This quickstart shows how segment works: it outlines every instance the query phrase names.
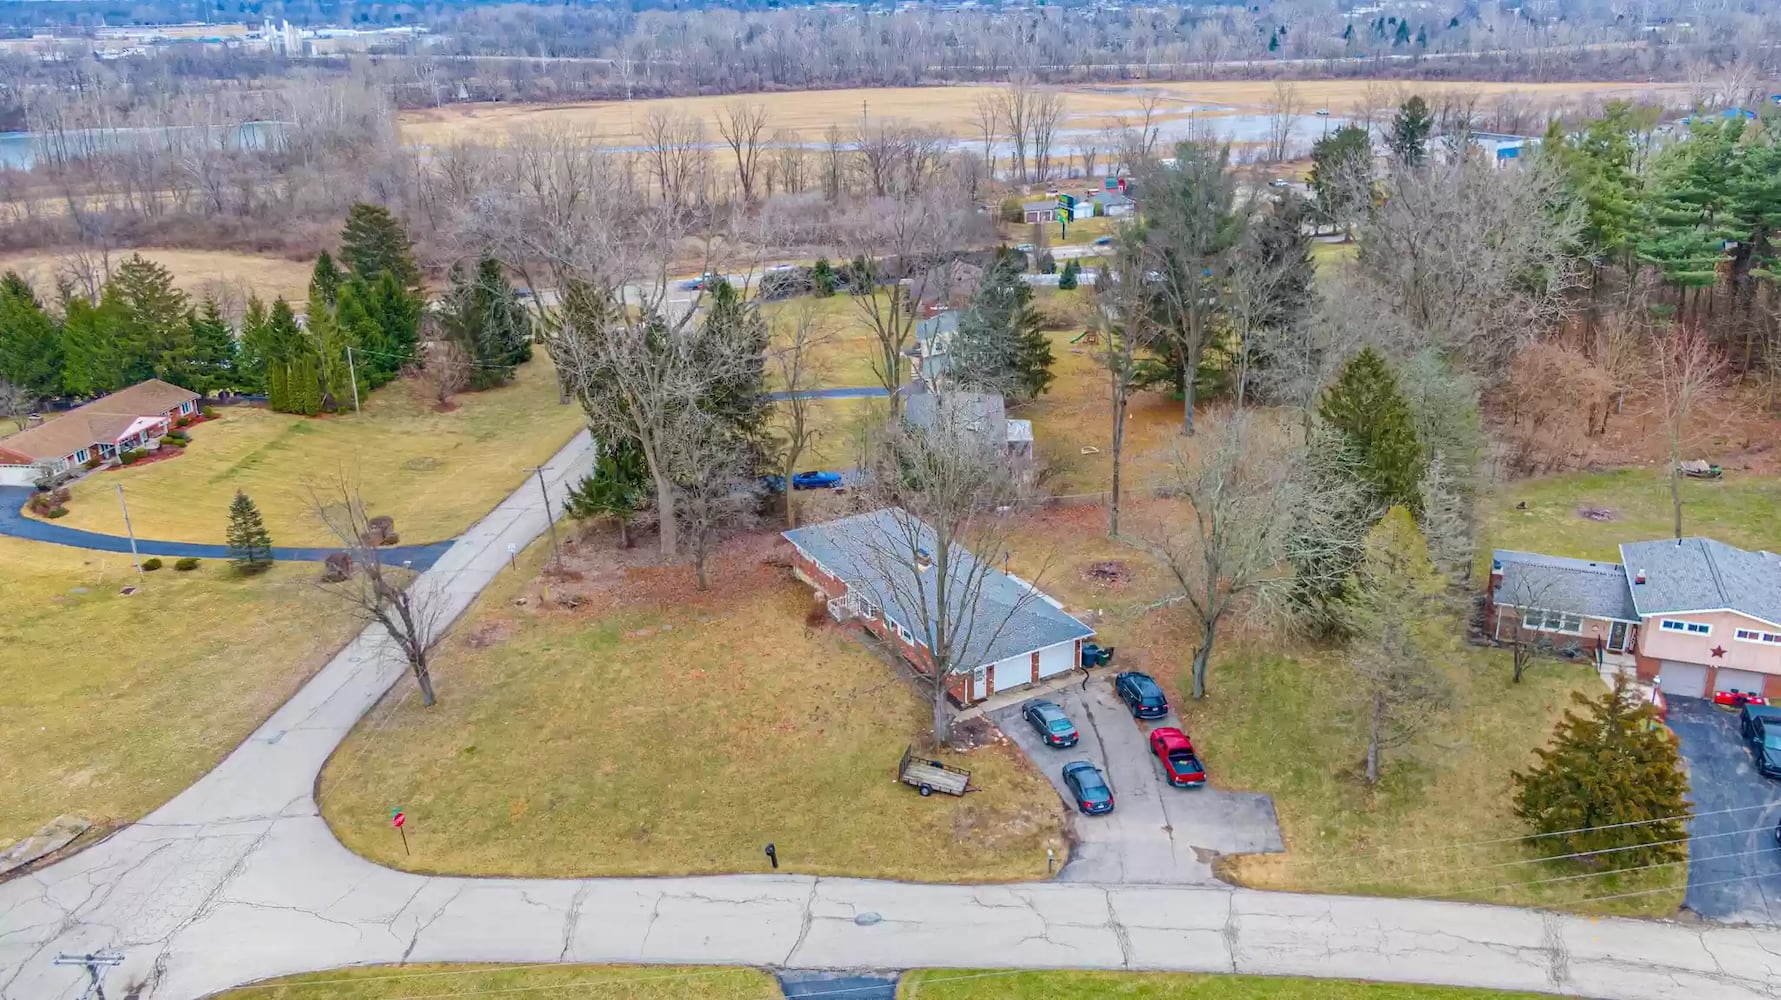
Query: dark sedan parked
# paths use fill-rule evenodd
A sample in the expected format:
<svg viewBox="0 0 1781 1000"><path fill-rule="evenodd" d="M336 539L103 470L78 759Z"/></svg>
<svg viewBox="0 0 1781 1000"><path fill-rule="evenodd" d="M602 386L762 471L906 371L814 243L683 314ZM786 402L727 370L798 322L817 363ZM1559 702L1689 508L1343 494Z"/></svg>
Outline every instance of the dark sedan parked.
<svg viewBox="0 0 1781 1000"><path fill-rule="evenodd" d="M1752 746L1756 769L1762 776L1770 778L1781 778L1781 720L1765 720L1757 723L1756 728L1758 735Z"/></svg>
<svg viewBox="0 0 1781 1000"><path fill-rule="evenodd" d="M1123 672L1115 676L1116 693L1123 700L1134 717L1140 719L1153 719L1166 717L1169 711L1169 706L1160 686L1148 675L1140 672Z"/></svg>
<svg viewBox="0 0 1781 1000"><path fill-rule="evenodd" d="M1079 732L1059 705L1049 700L1037 699L1024 704L1022 710L1023 717L1037 732L1047 745L1062 748L1075 746L1079 740Z"/></svg>
<svg viewBox="0 0 1781 1000"><path fill-rule="evenodd" d="M1085 761L1074 761L1063 766L1062 773L1063 780L1073 792L1079 810L1086 815L1098 815L1113 812L1114 798L1101 773L1092 763Z"/></svg>

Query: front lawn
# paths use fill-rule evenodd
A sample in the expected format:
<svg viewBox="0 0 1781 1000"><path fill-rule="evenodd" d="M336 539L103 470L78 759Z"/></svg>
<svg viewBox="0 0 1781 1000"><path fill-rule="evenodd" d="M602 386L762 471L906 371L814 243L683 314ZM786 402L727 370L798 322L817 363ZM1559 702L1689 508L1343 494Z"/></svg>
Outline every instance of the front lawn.
<svg viewBox="0 0 1781 1000"><path fill-rule="evenodd" d="M535 1000L563 1000L593 996L606 1000L779 1000L783 995L771 974L751 968L563 965L512 966L416 964L412 965L353 967L269 980L220 994L215 1000L379 1000L399 998L474 996L522 992Z"/></svg>
<svg viewBox="0 0 1781 1000"><path fill-rule="evenodd" d="M341 473L355 480L371 513L391 515L403 543L427 543L453 537L491 509L526 478L526 468L547 461L586 421L578 405L559 405L554 369L543 355L521 367L513 384L485 392L460 394L456 410L439 413L417 385L400 379L364 400L364 412L305 418L254 407L218 407L219 419L192 427L190 448L170 460L94 474L74 485L67 515L55 523L119 536L125 532L113 486L123 484L135 533L141 538L221 544L229 503L238 488L255 498L276 545L325 545L336 541L311 510L308 483L325 487Z"/></svg>
<svg viewBox="0 0 1781 1000"><path fill-rule="evenodd" d="M1010 973L963 970L919 970L906 973L899 984L898 1000L1106 1000L1111 997L1126 1000L1538 1000L1542 994L1437 986L1289 977L1085 971L1023 971Z"/></svg>
<svg viewBox="0 0 1781 1000"><path fill-rule="evenodd" d="M530 579L543 557L537 545L510 577L489 590L444 653L436 670L439 704L422 710L405 680L369 714L337 752L319 782L323 814L346 846L381 863L421 871L534 876L652 875L766 871L763 846L772 841L789 871L930 881L1041 879L1047 846L1062 850L1059 803L1047 783L1011 748L994 744L959 758L982 790L961 798L923 797L894 779L904 746L922 740L930 720L926 698L850 631L811 617L811 592L788 575L785 549L771 535L738 541L712 568L712 591L695 593L687 565L655 566L647 550L620 555L601 534L578 544L570 563L586 579L549 582L552 608L541 610L546 581ZM410 857L388 827L389 809L407 811Z"/></svg>
<svg viewBox="0 0 1781 1000"><path fill-rule="evenodd" d="M148 574L140 592L125 597L119 589L138 583L129 557L0 537L0 786L0 847L12 843L64 812L85 818L101 829L136 819L168 800L220 760L327 660L357 629L343 605L317 587L315 564L278 564L262 576L237 579L223 562L206 560L193 572L176 572L171 564Z"/></svg>
<svg viewBox="0 0 1781 1000"><path fill-rule="evenodd" d="M1484 535L1492 547L1619 562L1619 543L1668 538L1674 535L1668 479L1664 468L1630 468L1606 472L1573 473L1512 482L1501 486L1481 504ZM1781 523L1774 515L1781 507L1781 479L1747 472L1728 471L1720 481L1681 480L1684 536L1709 536L1723 542L1749 549L1781 550ZM1605 513L1609 520L1595 520L1581 515L1583 509Z"/></svg>

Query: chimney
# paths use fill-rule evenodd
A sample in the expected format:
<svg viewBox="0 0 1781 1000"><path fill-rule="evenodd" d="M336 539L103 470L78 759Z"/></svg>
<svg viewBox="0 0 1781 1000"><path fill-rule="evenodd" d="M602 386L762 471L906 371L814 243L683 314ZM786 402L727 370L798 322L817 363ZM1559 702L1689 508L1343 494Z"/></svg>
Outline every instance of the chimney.
<svg viewBox="0 0 1781 1000"><path fill-rule="evenodd" d="M1637 585L1644 585L1647 581L1646 572L1642 569L1640 569L1635 573L1634 582Z"/></svg>

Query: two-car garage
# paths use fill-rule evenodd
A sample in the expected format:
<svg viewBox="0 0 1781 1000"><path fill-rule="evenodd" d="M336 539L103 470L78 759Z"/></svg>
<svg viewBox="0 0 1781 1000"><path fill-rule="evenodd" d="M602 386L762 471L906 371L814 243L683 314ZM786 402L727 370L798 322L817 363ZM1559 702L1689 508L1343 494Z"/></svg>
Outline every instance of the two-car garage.
<svg viewBox="0 0 1781 1000"><path fill-rule="evenodd" d="M1669 697L1706 698L1713 692L1734 690L1746 692L1763 693L1767 675L1757 672L1722 667L1716 669L1704 664L1666 660L1661 662L1659 678L1664 694Z"/></svg>

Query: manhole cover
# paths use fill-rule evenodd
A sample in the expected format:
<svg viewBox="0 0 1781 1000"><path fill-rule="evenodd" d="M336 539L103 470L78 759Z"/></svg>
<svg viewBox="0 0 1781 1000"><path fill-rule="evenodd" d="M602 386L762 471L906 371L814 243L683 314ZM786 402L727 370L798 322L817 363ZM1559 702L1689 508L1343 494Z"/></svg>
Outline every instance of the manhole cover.
<svg viewBox="0 0 1781 1000"><path fill-rule="evenodd" d="M853 920L857 925L864 926L870 926L879 923L882 919L881 915L875 912L866 912L857 915Z"/></svg>

